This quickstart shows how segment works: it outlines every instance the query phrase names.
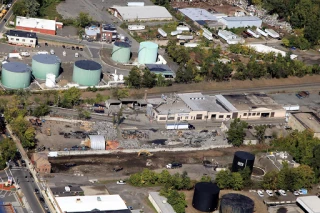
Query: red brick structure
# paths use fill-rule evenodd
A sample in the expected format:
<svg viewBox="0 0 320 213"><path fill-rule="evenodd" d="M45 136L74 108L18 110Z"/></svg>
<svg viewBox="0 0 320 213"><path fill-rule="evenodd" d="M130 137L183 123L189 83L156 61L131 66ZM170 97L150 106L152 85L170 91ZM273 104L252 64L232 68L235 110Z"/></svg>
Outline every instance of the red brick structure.
<svg viewBox="0 0 320 213"><path fill-rule="evenodd" d="M17 16L16 19L16 29L20 30L33 32L47 34L52 35L56 35L56 29L58 28L62 28L63 24L64 23L58 22L56 22L56 20L41 19L37 18L33 18L27 17Z"/></svg>
<svg viewBox="0 0 320 213"><path fill-rule="evenodd" d="M35 168L38 173L43 174L50 173L51 171L51 164L48 160L48 158L47 154L43 153L34 153L31 158L31 160Z"/></svg>

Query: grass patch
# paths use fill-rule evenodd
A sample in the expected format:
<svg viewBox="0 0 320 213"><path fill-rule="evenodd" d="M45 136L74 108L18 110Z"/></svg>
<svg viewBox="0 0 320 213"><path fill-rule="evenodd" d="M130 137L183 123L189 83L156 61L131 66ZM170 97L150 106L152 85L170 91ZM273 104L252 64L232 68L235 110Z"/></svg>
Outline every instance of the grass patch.
<svg viewBox="0 0 320 213"><path fill-rule="evenodd" d="M154 213L158 212L157 211L153 205L148 198L145 198L146 204L152 209Z"/></svg>
<svg viewBox="0 0 320 213"><path fill-rule="evenodd" d="M40 13L42 17L48 19L52 19L52 20L56 18L58 19L56 20L62 20L62 16L58 13L56 8L57 6L60 2L61 1L56 1L52 3L46 7L42 7L40 10Z"/></svg>

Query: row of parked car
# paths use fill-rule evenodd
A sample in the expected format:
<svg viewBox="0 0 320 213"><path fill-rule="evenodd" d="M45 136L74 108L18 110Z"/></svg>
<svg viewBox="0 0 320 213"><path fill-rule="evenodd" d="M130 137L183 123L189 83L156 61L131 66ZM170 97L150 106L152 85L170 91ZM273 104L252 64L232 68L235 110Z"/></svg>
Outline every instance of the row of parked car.
<svg viewBox="0 0 320 213"><path fill-rule="evenodd" d="M265 191L268 196L270 197L274 196L274 194L278 195L278 196L282 195L280 196L287 196L287 195L286 191L281 189L282 190L277 190L273 191L271 190L267 190ZM302 189L301 190L297 190L292 192L295 196L297 196L301 195L306 194L306 190ZM257 193L260 197L264 197L264 191L262 190L258 190Z"/></svg>

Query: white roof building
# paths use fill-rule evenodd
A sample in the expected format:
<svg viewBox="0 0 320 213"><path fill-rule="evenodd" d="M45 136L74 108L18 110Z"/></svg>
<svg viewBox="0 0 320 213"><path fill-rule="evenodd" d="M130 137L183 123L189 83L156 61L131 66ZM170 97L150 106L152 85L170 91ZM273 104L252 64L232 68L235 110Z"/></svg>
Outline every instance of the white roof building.
<svg viewBox="0 0 320 213"><path fill-rule="evenodd" d="M216 17L212 14L206 10L205 9L197 8L183 8L178 10L190 19L194 21L200 21L198 20L209 21L217 21L217 17Z"/></svg>
<svg viewBox="0 0 320 213"><path fill-rule="evenodd" d="M319 202L320 204L320 199L316 196L304 196L302 197L298 197L296 201L306 212L311 213L320 213L320 207Z"/></svg>
<svg viewBox="0 0 320 213"><path fill-rule="evenodd" d="M219 30L218 32L218 36L219 36L225 40L228 44L236 44L241 43L241 44L245 42L243 38L238 36L239 35L237 35L230 31L224 30Z"/></svg>
<svg viewBox="0 0 320 213"><path fill-rule="evenodd" d="M70 213L75 212L90 212L94 210L101 211L109 211L126 210L122 212L127 212L128 209L125 203L119 195L100 195L96 196L81 196L59 197L55 197L57 203L60 208L61 212L66 212Z"/></svg>
<svg viewBox="0 0 320 213"><path fill-rule="evenodd" d="M159 192L149 192L149 197L148 197L150 201L158 213L175 213L175 212L172 206L168 203L167 202L167 198L160 196Z"/></svg>
<svg viewBox="0 0 320 213"><path fill-rule="evenodd" d="M133 21L140 20L138 21L158 20L172 20L172 16L165 7L159 6L138 6L134 7L122 6L114 6L108 9L113 13L114 16L119 18L123 20L124 21Z"/></svg>
<svg viewBox="0 0 320 213"><path fill-rule="evenodd" d="M91 149L96 150L105 150L106 143L105 139L103 135L89 135Z"/></svg>
<svg viewBox="0 0 320 213"><path fill-rule="evenodd" d="M272 52L276 54L276 55L281 54L283 58L284 57L286 56L287 52L271 47L261 44L247 44L247 46L251 48L260 53L264 53L265 54ZM295 59L299 56L292 54L290 56L291 59Z"/></svg>
<svg viewBox="0 0 320 213"><path fill-rule="evenodd" d="M56 21L54 20L43 19L26 17L18 16L16 18L16 27L36 28L39 29L54 30L55 32L56 28Z"/></svg>

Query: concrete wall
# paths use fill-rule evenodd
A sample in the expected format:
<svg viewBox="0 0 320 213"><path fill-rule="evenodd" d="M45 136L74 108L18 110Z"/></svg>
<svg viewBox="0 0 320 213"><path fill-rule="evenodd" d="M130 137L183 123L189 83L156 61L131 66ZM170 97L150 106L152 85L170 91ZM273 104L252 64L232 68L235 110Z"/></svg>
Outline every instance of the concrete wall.
<svg viewBox="0 0 320 213"><path fill-rule="evenodd" d="M154 200L152 196L149 194L148 198L151 203L156 210L157 212L158 213L165 213L163 212L162 212L158 205L157 204Z"/></svg>
<svg viewBox="0 0 320 213"><path fill-rule="evenodd" d="M37 28L33 28L27 27L17 26L16 29L25 31L36 32L46 34L52 35L56 35L56 31L55 30L41 29Z"/></svg>
<svg viewBox="0 0 320 213"><path fill-rule="evenodd" d="M288 126L295 130L302 131L304 131L306 129L301 122L297 119L291 114L289 116L288 122Z"/></svg>

